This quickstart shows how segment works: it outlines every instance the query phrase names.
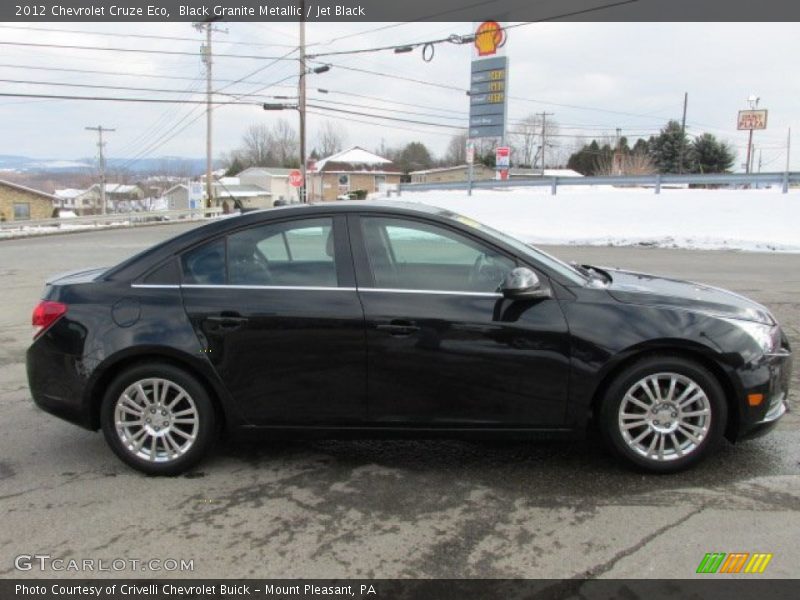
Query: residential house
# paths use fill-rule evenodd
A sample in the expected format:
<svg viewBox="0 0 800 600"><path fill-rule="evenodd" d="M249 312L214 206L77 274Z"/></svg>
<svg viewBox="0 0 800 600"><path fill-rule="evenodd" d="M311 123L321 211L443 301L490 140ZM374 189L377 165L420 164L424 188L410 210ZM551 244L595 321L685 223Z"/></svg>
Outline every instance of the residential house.
<svg viewBox="0 0 800 600"><path fill-rule="evenodd" d="M269 208L273 206L272 195L268 190L258 185L241 183L238 178L230 177L223 177L212 184L212 193L215 200L219 206L226 202L230 209L239 208Z"/></svg>
<svg viewBox="0 0 800 600"><path fill-rule="evenodd" d="M56 197L50 194L8 181L0 180L0 221L22 221L52 218Z"/></svg>
<svg viewBox="0 0 800 600"><path fill-rule="evenodd" d="M250 167L239 173L238 178L242 184L250 184L257 185L269 191L273 202L280 201L288 203L292 203L299 202L299 188L292 187L289 183L289 173L295 169L272 167Z"/></svg>
<svg viewBox="0 0 800 600"><path fill-rule="evenodd" d="M106 207L108 212L126 211L131 209L133 204L145 198L145 191L136 184L105 183ZM98 214L102 212L101 195L101 184L94 184L86 191L75 198L77 211L81 214Z"/></svg>
<svg viewBox="0 0 800 600"><path fill-rule="evenodd" d="M414 171L409 173L412 183L462 182L468 180L469 166L463 163L462 165ZM582 177L580 173L570 169L545 169L544 174L541 169L518 168L512 167L509 171L509 178L516 179L547 177ZM473 167L473 181L496 179L496 170L481 163L475 163Z"/></svg>
<svg viewBox="0 0 800 600"><path fill-rule="evenodd" d="M409 174L411 178L411 183L435 183L467 181L469 177L469 165L464 164L453 166L412 171ZM496 170L481 163L473 164L473 180L479 180L494 179Z"/></svg>
<svg viewBox="0 0 800 600"><path fill-rule="evenodd" d="M64 210L75 211L77 207L76 204L76 199L87 190L66 188L64 189L56 189L54 193L55 199L53 203L55 209Z"/></svg>
<svg viewBox="0 0 800 600"><path fill-rule="evenodd" d="M384 191L386 185L399 185L403 171L390 160L357 146L353 147L317 161L313 169L308 169L308 193L310 201L330 201L357 191L362 191L367 194Z"/></svg>
<svg viewBox="0 0 800 600"><path fill-rule="evenodd" d="M189 187L185 184L177 184L165 191L162 196L166 203L167 210L187 210L190 208L189 199Z"/></svg>

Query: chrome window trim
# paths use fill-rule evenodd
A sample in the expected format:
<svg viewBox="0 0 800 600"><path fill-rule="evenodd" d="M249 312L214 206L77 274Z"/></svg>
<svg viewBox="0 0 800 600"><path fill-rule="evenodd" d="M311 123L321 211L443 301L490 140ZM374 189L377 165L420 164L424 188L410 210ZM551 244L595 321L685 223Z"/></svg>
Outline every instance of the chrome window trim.
<svg viewBox="0 0 800 600"><path fill-rule="evenodd" d="M376 288L362 287L357 290L361 292L386 293L417 294L450 295L470 296L479 297L502 297L502 293L492 292L453 291L441 290L402 289L400 288Z"/></svg>
<svg viewBox="0 0 800 600"><path fill-rule="evenodd" d="M403 289L399 288L343 287L321 286L277 286L255 285L215 284L131 284L131 288L156 289L237 289L248 290L323 291L337 291L383 293L412 294L447 295L453 295L475 297L484 297L499 298L503 297L503 293L492 292L453 291L441 290Z"/></svg>
<svg viewBox="0 0 800 600"><path fill-rule="evenodd" d="M181 284L181 288L199 289L212 288L227 289L260 290L284 290L289 291L293 290L310 291L358 291L355 287L314 286L280 286L258 285L215 284Z"/></svg>

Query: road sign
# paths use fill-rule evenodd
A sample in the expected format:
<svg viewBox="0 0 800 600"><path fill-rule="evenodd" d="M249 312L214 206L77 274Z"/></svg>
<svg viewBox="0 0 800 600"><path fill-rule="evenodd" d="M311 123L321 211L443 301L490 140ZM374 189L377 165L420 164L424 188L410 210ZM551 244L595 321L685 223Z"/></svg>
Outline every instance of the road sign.
<svg viewBox="0 0 800 600"><path fill-rule="evenodd" d="M507 169L510 165L510 148L506 146L501 146L496 148L496 160L495 165L497 169Z"/></svg>
<svg viewBox="0 0 800 600"><path fill-rule="evenodd" d="M295 169L289 172L288 177L289 184L297 189L303 185L303 179L302 174L300 170Z"/></svg>
<svg viewBox="0 0 800 600"><path fill-rule="evenodd" d="M467 164L471 165L474 163L475 149L474 143L468 139L466 146L466 160Z"/></svg>
<svg viewBox="0 0 800 600"><path fill-rule="evenodd" d="M738 113L737 129L742 130L761 130L767 128L767 124L768 110L743 110Z"/></svg>
<svg viewBox="0 0 800 600"><path fill-rule="evenodd" d="M504 138L507 112L508 66L508 58L504 56L494 56L496 57L473 60L471 64L470 111L469 138L491 137Z"/></svg>

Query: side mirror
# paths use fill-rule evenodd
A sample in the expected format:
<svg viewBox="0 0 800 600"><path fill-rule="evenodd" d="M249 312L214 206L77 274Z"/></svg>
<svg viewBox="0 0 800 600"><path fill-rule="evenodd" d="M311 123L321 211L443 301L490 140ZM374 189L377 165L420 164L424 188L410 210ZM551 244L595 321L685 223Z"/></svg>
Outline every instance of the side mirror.
<svg viewBox="0 0 800 600"><path fill-rule="evenodd" d="M550 290L547 285L543 285L537 274L527 267L519 267L514 269L507 275L501 288L504 297L508 299L523 299L546 298L551 296Z"/></svg>

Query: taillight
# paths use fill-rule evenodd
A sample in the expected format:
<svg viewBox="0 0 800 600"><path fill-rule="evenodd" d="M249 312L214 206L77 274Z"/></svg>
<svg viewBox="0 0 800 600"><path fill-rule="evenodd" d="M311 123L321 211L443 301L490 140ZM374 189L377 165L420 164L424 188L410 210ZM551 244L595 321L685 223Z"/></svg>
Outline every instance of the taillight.
<svg viewBox="0 0 800 600"><path fill-rule="evenodd" d="M34 310L32 317L32 324L34 328L33 338L35 339L67 312L67 305L59 302L41 300Z"/></svg>

